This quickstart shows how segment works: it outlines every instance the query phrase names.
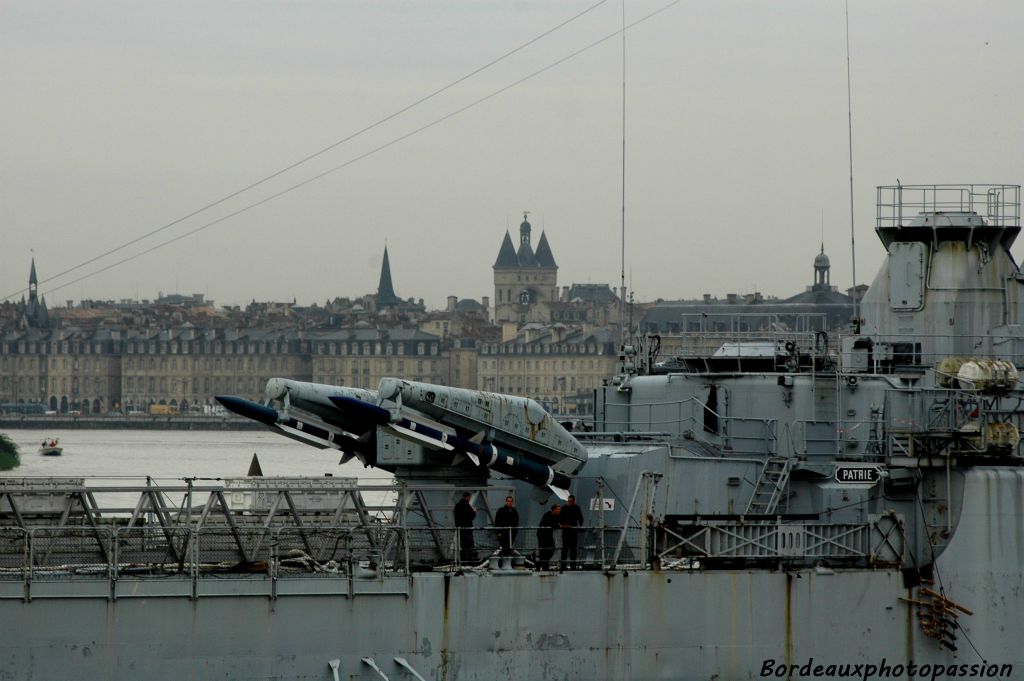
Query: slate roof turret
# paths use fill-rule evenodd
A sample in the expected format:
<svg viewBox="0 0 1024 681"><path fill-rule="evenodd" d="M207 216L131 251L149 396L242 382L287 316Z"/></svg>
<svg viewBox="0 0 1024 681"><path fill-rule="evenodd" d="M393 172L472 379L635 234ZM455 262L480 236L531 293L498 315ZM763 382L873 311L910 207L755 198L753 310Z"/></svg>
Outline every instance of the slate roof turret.
<svg viewBox="0 0 1024 681"><path fill-rule="evenodd" d="M497 259L494 264L493 268L514 268L519 266L519 263L512 240L508 231L507 232L502 242Z"/></svg>
<svg viewBox="0 0 1024 681"><path fill-rule="evenodd" d="M543 230L536 251L536 259L537 263L540 267L551 268L556 268L557 266L547 239L546 234Z"/></svg>
<svg viewBox="0 0 1024 681"><path fill-rule="evenodd" d="M524 213L524 219L520 226L520 243L517 251L514 245L509 232L507 230L501 245L497 259L494 264L494 268L520 268L537 267L558 269L545 233L541 234L536 251L532 248L531 241L532 227Z"/></svg>

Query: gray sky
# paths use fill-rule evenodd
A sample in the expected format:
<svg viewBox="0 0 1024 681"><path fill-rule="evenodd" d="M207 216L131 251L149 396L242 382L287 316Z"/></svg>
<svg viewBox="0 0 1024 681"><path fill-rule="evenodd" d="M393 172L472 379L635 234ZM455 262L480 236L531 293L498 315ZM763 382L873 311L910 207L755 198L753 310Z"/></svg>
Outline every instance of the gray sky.
<svg viewBox="0 0 1024 681"><path fill-rule="evenodd" d="M0 17L0 297L22 289L32 248L43 279L175 220L368 126L540 34L596 2L518 0L514 2L62 2L3 0ZM614 38L485 102L291 193L104 273L55 291L60 284L209 222L379 147L508 85L621 28L622 3L611 0L521 52L308 164L117 254L40 287L52 307L67 299L153 297L159 292L206 293L220 304L293 298L304 304L373 291L386 238L398 294L441 306L446 295L493 296L491 268L507 225L516 233L522 210L530 210L536 239L545 228L559 267L559 282L619 282L622 39ZM757 2L685 0L627 32L626 268L638 300L758 291L782 296L796 293L812 280L811 264L822 236L832 261L832 282L845 288L851 282L844 4L830 0ZM884 255L873 233L876 184L1024 182L1023 2L851 1L850 8L858 281L870 282ZM628 0L625 21L632 22L669 3Z"/></svg>

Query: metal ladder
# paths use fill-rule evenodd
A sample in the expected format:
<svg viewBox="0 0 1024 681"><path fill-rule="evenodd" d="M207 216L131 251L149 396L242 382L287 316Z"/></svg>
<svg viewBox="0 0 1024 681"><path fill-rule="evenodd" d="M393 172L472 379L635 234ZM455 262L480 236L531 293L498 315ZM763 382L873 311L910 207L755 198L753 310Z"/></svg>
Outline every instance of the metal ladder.
<svg viewBox="0 0 1024 681"><path fill-rule="evenodd" d="M912 433L909 432L895 431L888 432L889 456L915 456L915 450Z"/></svg>
<svg viewBox="0 0 1024 681"><path fill-rule="evenodd" d="M769 515L774 513L782 497L783 492L787 485L794 459L786 457L771 457L766 460L744 515Z"/></svg>

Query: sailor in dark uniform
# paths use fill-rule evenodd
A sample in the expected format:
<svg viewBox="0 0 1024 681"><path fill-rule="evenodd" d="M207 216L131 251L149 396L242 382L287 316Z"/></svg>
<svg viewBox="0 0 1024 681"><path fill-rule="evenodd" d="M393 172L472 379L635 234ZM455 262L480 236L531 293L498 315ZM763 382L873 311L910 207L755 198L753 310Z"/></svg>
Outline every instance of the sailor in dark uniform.
<svg viewBox="0 0 1024 681"><path fill-rule="evenodd" d="M561 569L580 569L577 550L579 533L579 529L583 524L583 516L581 508L575 502L575 497L570 495L561 512L560 522L562 529Z"/></svg>
<svg viewBox="0 0 1024 681"><path fill-rule="evenodd" d="M561 507L557 504L553 504L550 510L542 516L537 533L538 547L539 549L537 566L538 570L548 570L555 551L554 530L560 526L560 513Z"/></svg>
<svg viewBox="0 0 1024 681"><path fill-rule="evenodd" d="M495 515L494 523L497 528L497 536L502 555L512 555L512 546L515 542L519 520L518 513L514 506L514 500L512 496L508 496L503 507L499 509Z"/></svg>
<svg viewBox="0 0 1024 681"><path fill-rule="evenodd" d="M460 501L456 503L453 513L455 525L458 529L460 552L460 562L465 563L471 563L475 561L475 547L472 527L477 512L470 503L471 496L470 492L465 492Z"/></svg>

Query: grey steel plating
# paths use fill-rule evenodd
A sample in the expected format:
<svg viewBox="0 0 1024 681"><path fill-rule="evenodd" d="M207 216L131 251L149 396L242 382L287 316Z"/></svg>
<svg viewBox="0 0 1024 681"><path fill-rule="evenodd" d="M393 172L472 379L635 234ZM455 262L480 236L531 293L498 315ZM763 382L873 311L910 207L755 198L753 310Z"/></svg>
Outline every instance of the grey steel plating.
<svg viewBox="0 0 1024 681"><path fill-rule="evenodd" d="M642 335L622 348L620 370L596 393L592 430L568 432L529 399L387 379L373 392L273 379L264 406L226 396L225 402L280 434L392 472L396 485L376 489L345 481L238 480L216 487L138 488L132 507L104 508L105 491L81 480L7 481L0 489L0 618L13 623L0 644L0 671L13 678L137 679L226 678L267 679L755 679L771 660L773 670L812 659L828 664L994 665L1024 674L1024 454L1020 441L1024 404L1017 365L1024 356L1024 278L1008 250L1020 230L1020 188L1006 185L881 187L875 227L888 255L847 332L802 334L775 327L664 345L715 349L661 359L658 339ZM571 491L583 509L584 527L558 530L566 561L541 557L536 532L544 511ZM500 550L493 513L512 495L521 519L510 551ZM467 490L478 515L468 534L456 530L451 509ZM489 466L477 452L515 452L505 469Z"/></svg>

